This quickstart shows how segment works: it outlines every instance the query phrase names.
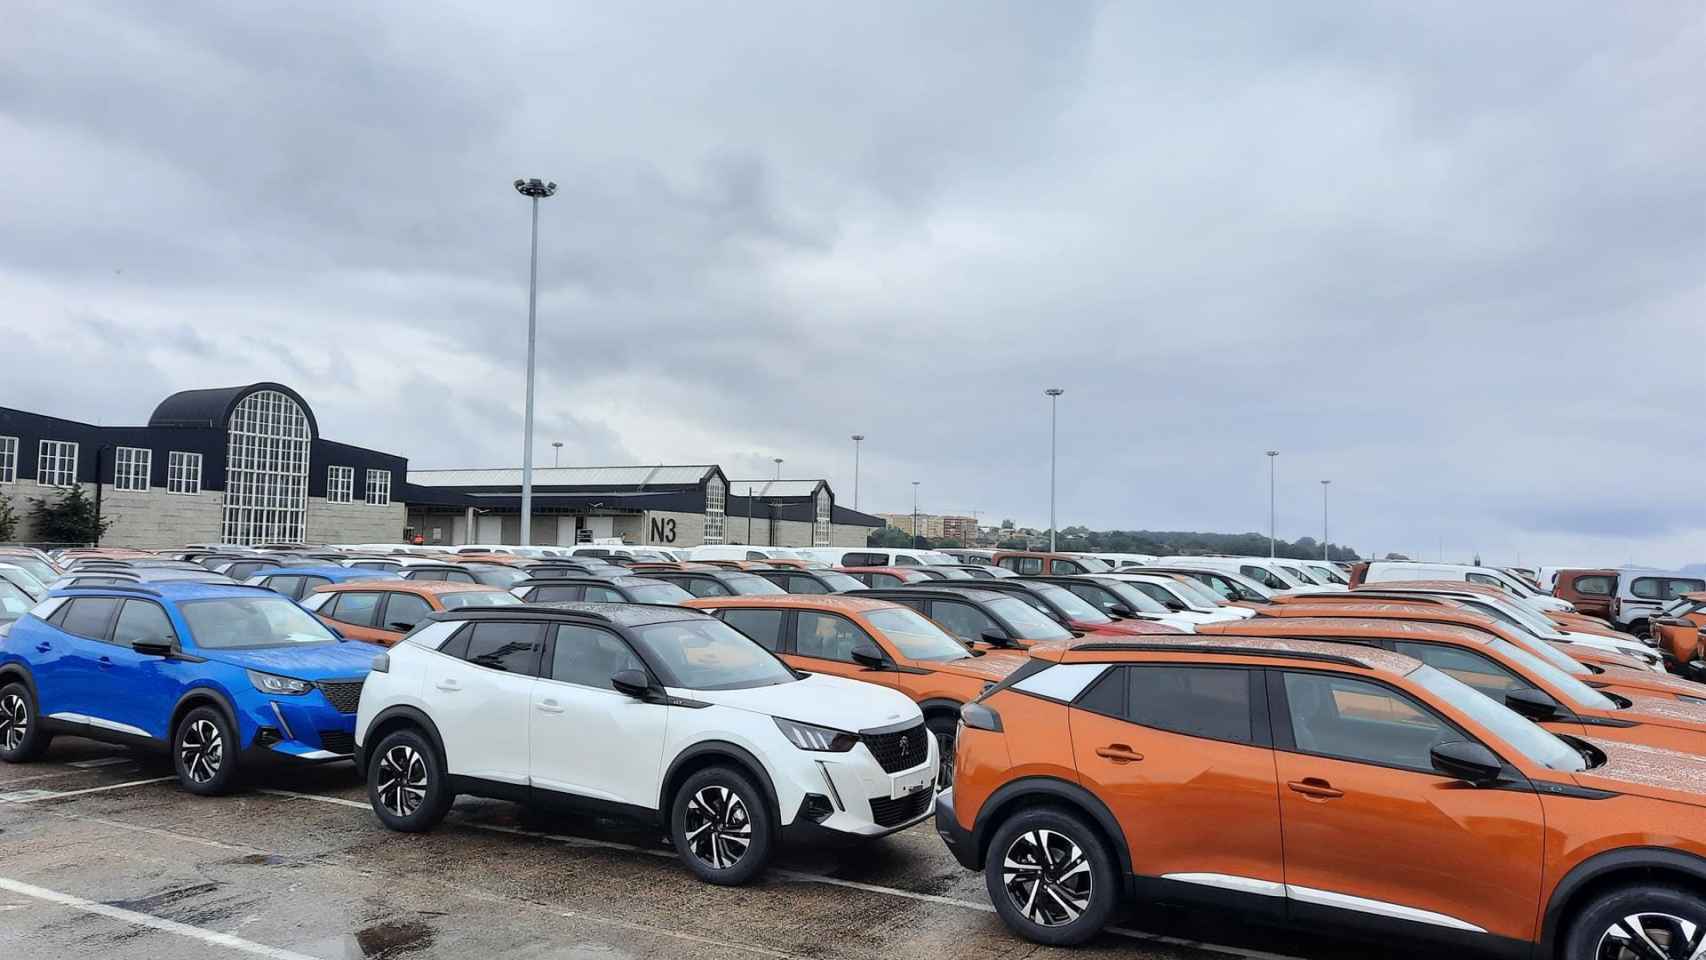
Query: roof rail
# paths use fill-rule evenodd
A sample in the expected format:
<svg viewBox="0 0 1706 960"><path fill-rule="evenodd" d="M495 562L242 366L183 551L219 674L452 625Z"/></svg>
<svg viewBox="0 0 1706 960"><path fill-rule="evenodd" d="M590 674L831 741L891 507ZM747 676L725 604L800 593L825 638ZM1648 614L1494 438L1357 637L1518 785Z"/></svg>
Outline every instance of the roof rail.
<svg viewBox="0 0 1706 960"><path fill-rule="evenodd" d="M84 586L72 585L56 588L56 591L84 591L97 593L116 591L122 593L134 593L157 597L162 596L159 590L145 585L140 581L135 584L91 585Z"/></svg>
<svg viewBox="0 0 1706 960"><path fill-rule="evenodd" d="M1100 642L1071 645L1070 651L1111 652L1133 652L1190 653L1292 659L1336 664L1372 670L1372 664L1345 655L1305 651L1289 651L1255 647L1207 645L1175 643L1169 644L1145 643ZM1263 637L1259 639L1299 639L1289 638Z"/></svg>

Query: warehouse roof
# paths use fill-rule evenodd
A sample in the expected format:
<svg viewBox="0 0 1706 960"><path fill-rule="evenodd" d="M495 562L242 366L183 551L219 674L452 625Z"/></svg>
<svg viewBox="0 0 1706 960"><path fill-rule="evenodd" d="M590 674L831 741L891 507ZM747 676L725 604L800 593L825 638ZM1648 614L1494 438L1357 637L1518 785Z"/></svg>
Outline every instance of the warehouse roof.
<svg viewBox="0 0 1706 960"><path fill-rule="evenodd" d="M714 465L653 465L649 466L554 467L533 467L534 487L559 487L642 488L655 485L698 485L719 469ZM523 471L519 468L473 469L411 469L407 481L419 486L464 487L520 487Z"/></svg>

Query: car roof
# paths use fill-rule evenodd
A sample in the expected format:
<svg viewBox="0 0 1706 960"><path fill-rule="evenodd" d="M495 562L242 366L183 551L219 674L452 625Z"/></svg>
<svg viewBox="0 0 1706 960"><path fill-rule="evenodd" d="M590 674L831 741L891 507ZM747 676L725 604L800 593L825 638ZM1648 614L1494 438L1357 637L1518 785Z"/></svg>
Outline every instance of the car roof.
<svg viewBox="0 0 1706 960"><path fill-rule="evenodd" d="M184 601L232 597L279 596L276 592L260 587L234 583L225 584L186 580L172 580L105 586L69 586L51 591L51 595L72 597L79 596L120 596L135 595L152 596L174 601Z"/></svg>
<svg viewBox="0 0 1706 960"><path fill-rule="evenodd" d="M426 581L402 579L380 578L376 579L359 579L325 585L315 589L315 593L352 591L377 587L392 591L426 595L476 591L491 592L508 592L499 588L484 584L440 581Z"/></svg>
<svg viewBox="0 0 1706 960"><path fill-rule="evenodd" d="M346 567L338 564L327 564L316 566L295 566L283 567L257 575L267 577L290 576L322 576L344 578L358 578L389 579L396 578L396 574L389 574L385 571Z"/></svg>
<svg viewBox="0 0 1706 960"><path fill-rule="evenodd" d="M985 603L1007 598L1007 593L979 586L985 581L947 581L933 580L893 587L873 588L851 592L855 596L876 596L933 597L941 599L967 599Z"/></svg>
<svg viewBox="0 0 1706 960"><path fill-rule="evenodd" d="M1286 637L1241 637L1185 634L1175 635L1146 635L1141 639L1117 639L1092 634L1067 640L1040 642L1027 650L1030 658L1059 663L1118 661L1122 654L1204 654L1265 661L1290 659L1316 663L1326 662L1396 676L1405 676L1422 665L1413 658L1374 647Z"/></svg>
<svg viewBox="0 0 1706 960"><path fill-rule="evenodd" d="M576 620L597 619L625 626L637 626L666 622L707 618L701 611L672 605L656 604L555 601L530 603L497 607L467 607L434 615L440 619L537 619L541 616Z"/></svg>
<svg viewBox="0 0 1706 960"><path fill-rule="evenodd" d="M1324 617L1258 618L1198 626L1199 632L1244 636L1253 633L1268 636L1310 636L1329 633L1337 636L1400 639L1404 638L1427 639L1486 644L1497 638L1493 632L1471 625L1390 618Z"/></svg>
<svg viewBox="0 0 1706 960"><path fill-rule="evenodd" d="M825 610L853 614L891 608L897 605L891 601L872 597L863 597L855 594L772 594L749 596L695 598L704 601L704 605L720 607L749 606Z"/></svg>
<svg viewBox="0 0 1706 960"><path fill-rule="evenodd" d="M579 577L545 578L532 578L516 583L513 588L558 585L606 586L613 585L631 587L655 585L673 585L667 581L648 576L630 576L608 577L581 576Z"/></svg>

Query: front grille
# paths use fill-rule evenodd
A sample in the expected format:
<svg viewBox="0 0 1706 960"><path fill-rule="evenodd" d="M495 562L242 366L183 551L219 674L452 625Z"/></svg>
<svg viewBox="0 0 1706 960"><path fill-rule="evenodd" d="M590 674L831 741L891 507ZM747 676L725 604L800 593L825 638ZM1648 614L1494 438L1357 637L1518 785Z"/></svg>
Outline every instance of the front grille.
<svg viewBox="0 0 1706 960"><path fill-rule="evenodd" d="M869 799L873 819L879 826L890 827L905 823L923 814L933 799L932 791L925 789L900 799L874 798Z"/></svg>
<svg viewBox="0 0 1706 960"><path fill-rule="evenodd" d="M346 714L356 714L364 681L363 679L353 681L344 681L322 682L315 684L337 711Z"/></svg>
<svg viewBox="0 0 1706 960"><path fill-rule="evenodd" d="M353 733L342 731L322 731L318 732L323 749L332 753L348 755L354 753L355 745Z"/></svg>
<svg viewBox="0 0 1706 960"><path fill-rule="evenodd" d="M914 726L897 732L878 734L864 734L860 737L885 772L892 773L916 767L924 762L928 754L928 732L922 722Z"/></svg>

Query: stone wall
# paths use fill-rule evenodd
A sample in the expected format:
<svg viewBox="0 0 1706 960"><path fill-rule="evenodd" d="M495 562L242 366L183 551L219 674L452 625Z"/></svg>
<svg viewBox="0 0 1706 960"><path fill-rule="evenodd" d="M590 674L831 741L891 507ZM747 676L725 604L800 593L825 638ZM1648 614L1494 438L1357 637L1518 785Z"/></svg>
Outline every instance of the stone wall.
<svg viewBox="0 0 1706 960"><path fill-rule="evenodd" d="M406 505L394 501L386 506L371 506L362 501L351 503L329 503L322 498L311 498L307 502L305 540L311 543L402 543L407 519Z"/></svg>
<svg viewBox="0 0 1706 960"><path fill-rule="evenodd" d="M101 541L103 545L152 549L178 546L192 542L220 542L223 511L223 494L206 491L193 495L168 493L164 488L154 487L146 491L122 491L105 485L102 494L102 514L104 518L117 518Z"/></svg>

